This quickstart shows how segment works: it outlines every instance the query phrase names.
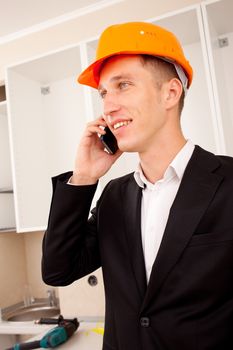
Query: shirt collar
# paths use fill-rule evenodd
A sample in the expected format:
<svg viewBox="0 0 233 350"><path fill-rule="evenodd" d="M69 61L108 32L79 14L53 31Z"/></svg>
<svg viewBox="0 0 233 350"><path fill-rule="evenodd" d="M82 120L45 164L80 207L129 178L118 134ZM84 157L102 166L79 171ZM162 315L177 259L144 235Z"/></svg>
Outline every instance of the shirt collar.
<svg viewBox="0 0 233 350"><path fill-rule="evenodd" d="M178 153L169 165L164 174L164 175L163 179L159 180L160 181L168 180L175 176L177 176L180 182L182 178L186 167L191 157L195 147L191 140L187 140L186 144L183 147ZM134 176L135 180L139 187L145 188L147 186L155 185L153 184L152 184L148 181L144 175L141 167L139 163L138 168L134 173Z"/></svg>

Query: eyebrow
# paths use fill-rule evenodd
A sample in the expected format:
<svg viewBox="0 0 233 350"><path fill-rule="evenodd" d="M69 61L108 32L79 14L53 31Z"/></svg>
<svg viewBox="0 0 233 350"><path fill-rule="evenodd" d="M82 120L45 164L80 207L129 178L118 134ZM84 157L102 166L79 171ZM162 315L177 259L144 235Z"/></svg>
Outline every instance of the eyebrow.
<svg viewBox="0 0 233 350"><path fill-rule="evenodd" d="M122 75L117 75L113 77L110 79L110 83L112 83L116 82L120 80L127 79L132 79L132 75L130 74L120 74ZM105 89L103 85L99 85L98 90L102 90Z"/></svg>

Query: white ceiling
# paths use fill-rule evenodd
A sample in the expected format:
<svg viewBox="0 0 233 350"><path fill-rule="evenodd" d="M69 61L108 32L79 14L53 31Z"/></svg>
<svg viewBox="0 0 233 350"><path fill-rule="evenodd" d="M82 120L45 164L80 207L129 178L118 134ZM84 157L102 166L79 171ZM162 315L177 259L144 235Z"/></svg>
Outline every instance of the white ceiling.
<svg viewBox="0 0 233 350"><path fill-rule="evenodd" d="M104 3L107 1L99 0L0 0L0 39L14 34L25 30L29 28L55 19L65 15L69 15L72 13L89 9L93 5Z"/></svg>

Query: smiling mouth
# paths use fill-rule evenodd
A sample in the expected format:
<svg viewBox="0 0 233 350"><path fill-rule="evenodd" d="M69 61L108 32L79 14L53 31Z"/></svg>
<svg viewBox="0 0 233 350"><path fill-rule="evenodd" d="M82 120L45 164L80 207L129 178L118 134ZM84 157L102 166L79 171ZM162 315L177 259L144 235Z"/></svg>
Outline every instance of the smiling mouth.
<svg viewBox="0 0 233 350"><path fill-rule="evenodd" d="M127 120L129 121L125 121L117 122L117 123L113 125L114 130L118 129L123 126L127 126L130 122L131 124L131 120Z"/></svg>

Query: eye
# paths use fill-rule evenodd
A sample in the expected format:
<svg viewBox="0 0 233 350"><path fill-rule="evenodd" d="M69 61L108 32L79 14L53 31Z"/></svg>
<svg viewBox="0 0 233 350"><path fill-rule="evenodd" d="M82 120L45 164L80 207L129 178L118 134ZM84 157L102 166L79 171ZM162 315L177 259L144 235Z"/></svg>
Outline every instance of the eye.
<svg viewBox="0 0 233 350"><path fill-rule="evenodd" d="M106 97L107 91L102 89L103 90L99 90L99 95L101 99L104 99L105 95Z"/></svg>
<svg viewBox="0 0 233 350"><path fill-rule="evenodd" d="M125 89L129 87L130 83L127 81L123 81L119 83L119 88L121 89Z"/></svg>

